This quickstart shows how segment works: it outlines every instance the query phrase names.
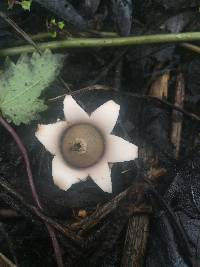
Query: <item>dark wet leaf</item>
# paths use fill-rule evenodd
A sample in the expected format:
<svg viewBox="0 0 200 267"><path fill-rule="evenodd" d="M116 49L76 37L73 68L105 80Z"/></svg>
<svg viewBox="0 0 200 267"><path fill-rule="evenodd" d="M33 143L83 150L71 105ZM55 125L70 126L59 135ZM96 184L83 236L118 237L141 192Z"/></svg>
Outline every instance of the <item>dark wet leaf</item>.
<svg viewBox="0 0 200 267"><path fill-rule="evenodd" d="M0 40L3 40L5 38L13 36L10 34L12 33L7 32L9 31L0 30Z"/></svg>
<svg viewBox="0 0 200 267"><path fill-rule="evenodd" d="M198 7L199 5L199 1L197 0L189 0L191 1L185 0L181 0L177 1L171 0L155 0L155 2L162 6L166 9L177 9L193 7Z"/></svg>
<svg viewBox="0 0 200 267"><path fill-rule="evenodd" d="M113 11L115 18L116 23L118 31L120 35L125 36L129 35L131 30L132 22L133 9L132 0L112 0Z"/></svg>
<svg viewBox="0 0 200 267"><path fill-rule="evenodd" d="M175 209L179 211L181 211L185 213L189 216L193 218L200 219L200 175L199 171L200 169L200 165L194 166L198 162L199 165L199 156L196 156L197 159L189 164L188 162L183 162L183 166L185 167L178 171L175 177L173 182L169 188L165 196L166 201Z"/></svg>
<svg viewBox="0 0 200 267"><path fill-rule="evenodd" d="M149 145L151 145L159 154L160 158L161 159L165 161L166 156L168 158L172 157L172 145L170 142L168 134L169 130L169 121L170 119L169 114L162 110L161 108L152 106L147 104L142 117L143 121L140 120L141 124L140 123L141 134Z"/></svg>
<svg viewBox="0 0 200 267"><path fill-rule="evenodd" d="M152 227L150 233L147 256L146 261L146 267L181 267L188 267L188 266L180 255L178 249L177 243L174 234L172 226L166 215L161 213L159 217L155 218L152 222Z"/></svg>
<svg viewBox="0 0 200 267"><path fill-rule="evenodd" d="M165 194L165 199L174 211L176 216L185 232L191 246L191 250L194 258L197 256L199 258L200 255L197 255L199 244L200 210L200 175L199 173L200 167L199 163L200 159L199 153L196 152L196 154L193 159L182 162L182 168L177 170L174 180ZM148 253L146 266L162 267L186 267L190 266L189 263L186 263L187 259L186 251L183 251L183 248L180 248L181 243L180 236L178 239L177 233L174 229L173 225L166 212L161 211L153 221L150 235Z"/></svg>
<svg viewBox="0 0 200 267"><path fill-rule="evenodd" d="M187 78L188 76L187 82L187 86L190 91L192 94L193 95L200 95L200 78L199 80L200 74L200 58L198 57L196 57L189 65L188 69L188 73Z"/></svg>
<svg viewBox="0 0 200 267"><path fill-rule="evenodd" d="M169 18L161 27L166 30L172 33L176 33L181 32L190 21L193 14L192 12L184 12Z"/></svg>
<svg viewBox="0 0 200 267"><path fill-rule="evenodd" d="M94 15L98 8L101 1L102 0L84 0L84 7L85 9L87 14L90 15Z"/></svg>
<svg viewBox="0 0 200 267"><path fill-rule="evenodd" d="M33 0L46 8L57 15L57 16L61 18L72 26L80 30L86 30L87 26L87 24L85 20L83 18L78 12L68 1L62 0L56 1L58 0Z"/></svg>

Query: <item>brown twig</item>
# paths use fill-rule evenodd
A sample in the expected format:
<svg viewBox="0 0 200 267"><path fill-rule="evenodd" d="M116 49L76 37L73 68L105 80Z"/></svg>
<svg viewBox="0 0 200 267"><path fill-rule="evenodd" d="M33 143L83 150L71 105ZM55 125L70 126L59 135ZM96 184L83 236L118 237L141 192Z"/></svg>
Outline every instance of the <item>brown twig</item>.
<svg viewBox="0 0 200 267"><path fill-rule="evenodd" d="M200 46L195 45L188 43L184 43L180 44L180 46L189 50L193 52L198 53L200 54Z"/></svg>
<svg viewBox="0 0 200 267"><path fill-rule="evenodd" d="M7 218L5 219L10 218L17 218L21 216L13 209L9 209L3 208L1 209L0 210L0 218Z"/></svg>
<svg viewBox="0 0 200 267"><path fill-rule="evenodd" d="M12 126L3 119L4 118L0 116L0 123L10 134L15 141L19 149L24 160L24 161L26 168L28 179L32 194L34 200L39 209L43 210L43 208L38 196L35 186L32 173L31 167L27 151L25 147L17 133L12 127ZM57 262L58 266L60 267L64 267L64 265L62 259L61 253L58 242L55 235L53 228L49 225L45 223L52 241Z"/></svg>
<svg viewBox="0 0 200 267"><path fill-rule="evenodd" d="M165 106L173 110L179 111L179 112L192 119L198 121L200 121L200 116L197 115L184 109L177 105L169 102L169 101L153 96L149 95L142 95L135 93L126 92L122 91L117 91L110 87L111 86L97 85L90 85L92 86L85 87L71 92L69 95L73 95L72 96L88 92L94 90L104 91L104 90L113 92L116 94L118 94L135 98L142 99L147 101L151 101L156 102ZM67 94L64 94L62 95L48 100L51 102L64 98Z"/></svg>
<svg viewBox="0 0 200 267"><path fill-rule="evenodd" d="M27 203L24 199L15 189L11 188L9 184L1 177L0 182L0 186L10 195L16 200L18 200L22 206L23 206L31 212L32 214L37 216L41 221L46 223L50 225L58 231L63 234L68 238L73 241L76 242L77 245L81 245L80 244L81 239L71 231L65 226L63 226L44 214L36 207Z"/></svg>
<svg viewBox="0 0 200 267"><path fill-rule="evenodd" d="M171 137L171 141L174 146L174 155L176 159L178 159L180 151L181 138L182 130L183 118L183 114L175 110L173 110L172 115L172 122ZM177 77L175 88L175 105L181 108L183 108L185 93L185 87L184 78L182 73L179 73Z"/></svg>
<svg viewBox="0 0 200 267"><path fill-rule="evenodd" d="M134 219L130 219L127 228L126 233L126 237L124 247L124 251L126 251L127 252L123 254L122 263L124 264L120 266L135 266L137 265L132 265L134 257L134 264L138 264L138 266L142 266L146 248L146 238L148 233L149 217L147 214L140 215L134 216ZM133 254L132 248L137 248L137 251ZM131 237L129 236L134 237L134 238L129 238Z"/></svg>
<svg viewBox="0 0 200 267"><path fill-rule="evenodd" d="M124 246L123 255L121 265L121 267L139 267L143 266L144 261L144 257L146 250L146 246L148 237L149 221L149 217L146 213L141 215L135 216L129 219ZM158 77L152 83L150 88L148 97L151 96L161 99L162 97L166 97L168 93L168 87L169 73L165 73ZM141 146L139 149L139 155L144 161L148 162L152 162L152 158L156 162L156 157L151 147L147 148Z"/></svg>
<svg viewBox="0 0 200 267"><path fill-rule="evenodd" d="M85 93L89 91L97 90L101 90L105 91L114 90L109 86L105 85L101 85L97 84L96 85L92 85L76 90L69 93L71 96L75 96L76 95ZM64 98L67 95L65 94L52 98L48 99L49 102L53 102Z"/></svg>
<svg viewBox="0 0 200 267"><path fill-rule="evenodd" d="M87 217L79 222L73 223L75 224L70 225L70 228L73 230L80 230L80 229L84 230L88 229L87 230L96 225L104 218L110 213L115 210L118 206L120 201L125 197L130 189L126 189L126 190L122 192L111 200L102 206L98 208L97 209L93 214L88 217Z"/></svg>
<svg viewBox="0 0 200 267"><path fill-rule="evenodd" d="M0 255L0 266L5 267L17 267L17 265L13 264L6 256L5 258L5 254L4 256L1 252Z"/></svg>

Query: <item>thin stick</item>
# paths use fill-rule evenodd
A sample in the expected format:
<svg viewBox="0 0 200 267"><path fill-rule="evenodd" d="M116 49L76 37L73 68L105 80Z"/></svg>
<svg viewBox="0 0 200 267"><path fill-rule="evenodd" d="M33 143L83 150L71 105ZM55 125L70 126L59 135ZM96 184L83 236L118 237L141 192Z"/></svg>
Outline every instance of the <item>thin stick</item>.
<svg viewBox="0 0 200 267"><path fill-rule="evenodd" d="M108 86L97 85L93 85L71 92L73 93L69 93L71 96L76 95L81 93L85 93L89 91L96 90L105 90L114 92L114 93L123 95L140 99L143 99L148 101L153 100L151 101L157 102L166 106L173 110L179 111L181 113L189 117L194 120L200 121L200 116L197 115L184 109L177 105L169 102L169 101L153 96L147 95L142 95L134 93L127 92L121 91L117 91L112 88ZM62 95L52 99L49 99L49 101L53 101L64 97L67 94L64 94Z"/></svg>
<svg viewBox="0 0 200 267"><path fill-rule="evenodd" d="M24 200L23 196L20 195L15 189L11 188L9 184L3 179L5 178L0 177L0 185L10 196L16 200L18 200L22 206L23 206L27 209L32 213L37 216L40 220L50 225L55 229L66 236L66 237L75 242L76 242L77 245L80 245L80 242L81 240L74 232L70 231L68 227L60 224L56 221L49 217L43 214L42 211L35 206L31 205Z"/></svg>
<svg viewBox="0 0 200 267"><path fill-rule="evenodd" d="M181 44L180 45L180 46L187 49L193 51L191 52L199 53L200 55L200 46L195 45L188 43L183 43Z"/></svg>
<svg viewBox="0 0 200 267"><path fill-rule="evenodd" d="M42 209L42 205L41 204L38 196L36 190L33 179L33 177L31 169L30 163L26 149L17 133L16 132L3 118L4 117L0 117L0 122L5 129L9 132L15 141L23 157L26 166L27 176L28 174L28 179L31 189L33 197L34 200L39 208Z"/></svg>
<svg viewBox="0 0 200 267"><path fill-rule="evenodd" d="M171 141L174 146L174 155L176 159L178 159L180 154L181 138L182 134L183 118L183 114L177 111L173 110L172 115L171 135ZM175 104L180 107L183 108L185 95L185 84L183 74L180 72L177 76L175 88Z"/></svg>
<svg viewBox="0 0 200 267"><path fill-rule="evenodd" d="M5 267L17 267L17 265L16 265L10 261L7 257L0 252L0 266Z"/></svg>
<svg viewBox="0 0 200 267"><path fill-rule="evenodd" d="M40 53L42 52L40 50L35 43L28 34L21 29L17 24L4 13L0 11L0 17L6 21L10 26L12 26L19 35L23 36L24 39L35 49Z"/></svg>
<svg viewBox="0 0 200 267"><path fill-rule="evenodd" d="M17 133L11 126L11 125L4 120L3 117L0 116L0 123L11 135L15 141L20 151L25 163L28 179L32 194L33 198L36 203L37 206L42 210L43 210L43 208L38 196L35 186L32 173L31 167L27 151L25 147ZM59 267L64 267L64 265L62 261L61 251L60 251L58 242L55 235L53 228L49 225L45 223L52 241L57 262L57 263Z"/></svg>
<svg viewBox="0 0 200 267"><path fill-rule="evenodd" d="M130 190L130 187L115 197L109 202L98 208L97 209L93 214L88 217L87 217L79 222L73 223L75 224L70 225L70 227L72 230L89 229L97 224L110 213L115 210L118 206L120 201L125 197Z"/></svg>
<svg viewBox="0 0 200 267"><path fill-rule="evenodd" d="M5 230L3 223L0 222L0 232L3 237L4 237L6 242L7 242L10 253L12 256L13 260L16 265L17 266L18 266L18 262L13 246L12 240L11 240L9 235L8 234ZM15 266L14 264L12 265L13 264L9 265L14 267Z"/></svg>
<svg viewBox="0 0 200 267"><path fill-rule="evenodd" d="M141 36L124 37L108 38L69 38L66 40L62 40L40 43L36 46L41 50L49 49L53 50L58 49L72 48L105 47L113 47L126 46L141 45L148 44L171 43L176 43L196 41L200 40L200 32L184 32L186 33L168 34L145 35ZM29 53L34 52L35 48L31 45L26 45L10 48L0 49L0 56L9 56L24 53Z"/></svg>

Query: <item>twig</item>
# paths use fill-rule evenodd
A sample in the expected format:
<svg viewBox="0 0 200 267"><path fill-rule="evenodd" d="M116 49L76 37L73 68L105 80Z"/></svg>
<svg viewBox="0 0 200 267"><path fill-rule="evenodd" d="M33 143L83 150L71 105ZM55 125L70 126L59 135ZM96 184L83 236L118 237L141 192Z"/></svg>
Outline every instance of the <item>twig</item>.
<svg viewBox="0 0 200 267"><path fill-rule="evenodd" d="M10 196L16 200L18 200L20 203L22 205L32 213L37 216L40 220L50 225L58 231L63 234L68 238L73 241L75 241L77 245L80 245L80 241L81 239L72 232L66 227L61 225L54 220L44 214L36 207L27 203L21 195L12 188L10 186L1 176L0 179L0 185Z"/></svg>
<svg viewBox="0 0 200 267"><path fill-rule="evenodd" d="M149 44L172 43L176 43L196 41L200 40L200 32L184 32L186 33L168 34L145 35L141 36L124 37L108 38L70 38L66 40L62 40L40 43L36 46L41 50L49 49L53 50L58 49L75 48L98 47L112 47L140 45ZM0 56L9 56L24 53L29 53L34 52L35 48L30 45L21 46L10 48L0 49Z"/></svg>
<svg viewBox="0 0 200 267"><path fill-rule="evenodd" d="M142 215L134 216L129 219L126 235L121 266L122 267L142 267L144 263L144 257L146 249L147 241L148 237L149 221L149 216L144 214ZM168 94L168 86L169 74L165 73L158 77L151 84L148 97L151 96L161 99ZM147 163L152 160L156 161L156 156L153 151L151 147L146 148L142 146L139 149L139 159L140 157Z"/></svg>
<svg viewBox="0 0 200 267"><path fill-rule="evenodd" d="M5 267L18 267L12 263L6 256L5 258L5 254L4 256L1 252L0 255L0 266Z"/></svg>
<svg viewBox="0 0 200 267"><path fill-rule="evenodd" d="M144 100L157 102L166 106L172 109L172 110L176 110L189 117L192 119L199 121L200 121L200 116L197 115L186 110L175 104L173 104L166 100L158 98L158 97L147 95L142 95L128 92L120 91L120 92L113 89L109 87L107 87L106 90L110 90L116 94L120 94L123 95L140 99L144 99ZM98 88L91 86L84 88L72 92L71 95L75 95L81 93L85 93L92 90L96 90ZM102 90L101 85L100 87L99 85L98 90ZM67 94L61 96L62 97L63 97ZM59 97L60 98L60 95Z"/></svg>
<svg viewBox="0 0 200 267"><path fill-rule="evenodd" d="M17 133L16 132L3 118L3 117L0 116L0 124L8 131L15 141L23 157L26 166L27 176L28 174L28 179L31 189L33 197L34 200L39 208L42 209L42 205L41 204L38 196L36 190L31 169L30 163L26 149Z"/></svg>
<svg viewBox="0 0 200 267"><path fill-rule="evenodd" d="M23 36L23 37L30 45L40 53L41 53L41 51L35 43L29 36L26 32L25 32L11 19L4 13L0 11L0 17L3 19L10 25L14 28L16 32L22 36Z"/></svg>
<svg viewBox="0 0 200 267"><path fill-rule="evenodd" d="M162 99L162 100L156 97L148 96L144 97L144 99L149 100L153 100L162 104L163 104L168 107L172 109L176 110L189 117L192 119L199 121L200 121L200 117L197 115L193 113L189 112L182 108L169 102L169 101Z"/></svg>
<svg viewBox="0 0 200 267"><path fill-rule="evenodd" d="M114 59L105 67L95 79L96 80L93 80L90 84L90 85L94 85L100 81L105 75L106 77L106 75L123 57L126 53L128 49L129 48L124 48L116 54L115 55Z"/></svg>
<svg viewBox="0 0 200 267"><path fill-rule="evenodd" d="M127 194L130 189L126 189L126 190L122 192L111 200L111 201L98 208L97 209L93 214L88 217L87 217L79 222L70 225L70 228L73 230L77 230L84 229L82 230L88 229L96 225L104 218L110 213L118 207L119 203Z"/></svg>
<svg viewBox="0 0 200 267"><path fill-rule="evenodd" d="M178 159L180 151L181 138L182 130L183 118L183 114L177 111L173 110L172 115L172 122L171 137L171 141L173 144L175 148L174 151L174 155L176 159ZM177 77L175 88L175 104L181 108L183 108L185 93L185 84L184 80L183 75L182 73L179 73Z"/></svg>
<svg viewBox="0 0 200 267"><path fill-rule="evenodd" d="M137 266L143 266L144 256L145 258L146 244L146 239L148 232L149 220L149 216L145 214L141 215L137 215L135 216L131 219L129 219L129 221L126 232L126 237L124 247L124 251L126 251L127 252L123 254L122 263L123 261L123 265L120 266L125 266L132 267L137 265L131 265L133 264L132 260L134 257L134 263L139 265ZM137 248L137 250L133 254L132 248ZM131 236L132 238L129 237ZM135 238L138 237L140 238Z"/></svg>
<svg viewBox="0 0 200 267"><path fill-rule="evenodd" d="M97 84L95 85L91 85L77 90L73 91L70 93L68 93L72 96L88 92L88 91L97 90L101 90L105 91L114 90L109 86L105 85L101 85ZM48 99L49 102L53 102L64 98L67 94L62 94L64 95L60 95L56 97Z"/></svg>
<svg viewBox="0 0 200 267"><path fill-rule="evenodd" d="M3 235L8 245L9 250L11 255L12 255L13 260L17 267L18 264L18 261L14 250L13 248L13 244L11 239L10 238L8 234L5 230L3 225L0 221L0 231L1 235ZM13 264L12 266L14 266Z"/></svg>
<svg viewBox="0 0 200 267"><path fill-rule="evenodd" d="M200 55L200 46L195 45L188 43L184 43L180 44L180 46L189 50L193 52L199 53Z"/></svg>
<svg viewBox="0 0 200 267"><path fill-rule="evenodd" d="M39 209L43 210L43 208L38 196L37 193L34 182L32 172L30 163L29 159L28 154L25 147L20 138L16 132L11 126L11 125L4 120L3 117L0 116L0 124L10 133L12 137L15 141L19 149L24 160L28 177L28 179L32 194L34 200ZM46 224L49 234L51 238L54 249L55 254L58 266L60 267L64 267L64 265L62 259L60 248L53 229L50 225Z"/></svg>
<svg viewBox="0 0 200 267"><path fill-rule="evenodd" d="M1 209L0 210L0 218L2 217L7 219L8 218L17 218L21 216L13 209L9 209L3 208Z"/></svg>

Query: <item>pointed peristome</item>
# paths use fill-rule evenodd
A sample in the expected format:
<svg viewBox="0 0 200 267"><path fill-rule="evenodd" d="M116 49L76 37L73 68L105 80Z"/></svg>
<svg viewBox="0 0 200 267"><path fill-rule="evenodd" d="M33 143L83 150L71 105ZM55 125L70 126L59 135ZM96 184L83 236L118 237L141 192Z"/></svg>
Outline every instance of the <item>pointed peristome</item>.
<svg viewBox="0 0 200 267"><path fill-rule="evenodd" d="M74 184L86 180L88 176L104 191L110 193L112 192L111 167L109 167L109 163L121 162L135 159L138 155L138 148L133 144L117 136L110 134L116 123L119 114L120 106L111 100L98 107L90 116L82 109L72 97L68 95L65 97L64 104L64 112L66 121L61 121L53 124L43 125L39 125L36 136L41 143L55 156L52 163L52 174L54 182L60 189L67 190Z"/></svg>

